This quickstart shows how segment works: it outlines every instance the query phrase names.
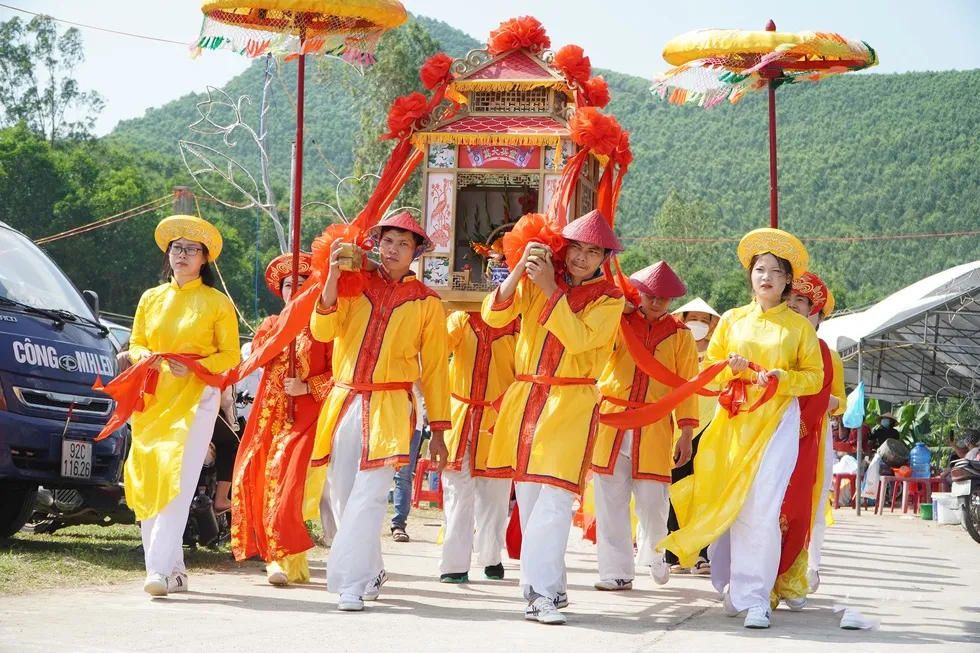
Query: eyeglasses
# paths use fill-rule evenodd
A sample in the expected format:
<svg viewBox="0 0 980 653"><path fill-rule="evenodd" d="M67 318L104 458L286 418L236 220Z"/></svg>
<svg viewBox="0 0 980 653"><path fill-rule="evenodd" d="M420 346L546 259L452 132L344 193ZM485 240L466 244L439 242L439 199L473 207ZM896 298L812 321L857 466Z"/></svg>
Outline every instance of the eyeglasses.
<svg viewBox="0 0 980 653"><path fill-rule="evenodd" d="M171 245L169 249L170 253L176 255L180 255L195 256L203 251L201 247L195 246L189 246Z"/></svg>

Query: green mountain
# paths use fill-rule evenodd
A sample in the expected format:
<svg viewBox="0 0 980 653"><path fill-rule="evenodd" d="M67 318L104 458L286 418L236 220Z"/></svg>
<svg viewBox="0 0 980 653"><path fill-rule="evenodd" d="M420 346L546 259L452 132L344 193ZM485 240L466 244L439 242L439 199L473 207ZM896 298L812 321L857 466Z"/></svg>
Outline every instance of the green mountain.
<svg viewBox="0 0 980 653"><path fill-rule="evenodd" d="M808 240L813 269L831 282L840 306L857 306L873 301L930 273L980 257L980 239L975 235L878 240L846 240L855 237L975 232L980 209L980 106L980 70L879 75L864 72L780 89L777 98L781 226L803 237L837 240ZM691 289L725 307L744 298L744 285L732 242L747 230L768 225L769 178L766 97L761 93L709 110L669 105L650 94L648 80L601 70L610 83L614 98L609 109L631 133L635 160L626 181L617 218L617 230L631 241L623 263L629 270L663 257L692 282ZM342 63L322 62L307 72L307 135L315 139L323 155L308 145L305 172L305 200L332 201L335 184L328 170L330 166L342 176L351 170L357 138L363 124L357 108L356 85L373 83L370 71L359 81ZM148 111L144 117L120 123L108 140L129 149L179 158L178 139L188 139L224 150L219 137L194 134L188 126L200 117L195 106L207 96L195 93ZM271 71L273 100L268 123L268 148L281 206L286 203L294 108L284 89L295 96L294 66ZM266 62L258 61L223 88L233 101L246 94L253 100L241 111L246 123L256 126ZM461 56L480 42L440 21L418 16L417 21L453 56ZM244 129L237 129L233 158L254 170L258 153ZM661 242L653 238L680 236L721 242ZM217 115L232 116L232 109L220 106Z"/></svg>

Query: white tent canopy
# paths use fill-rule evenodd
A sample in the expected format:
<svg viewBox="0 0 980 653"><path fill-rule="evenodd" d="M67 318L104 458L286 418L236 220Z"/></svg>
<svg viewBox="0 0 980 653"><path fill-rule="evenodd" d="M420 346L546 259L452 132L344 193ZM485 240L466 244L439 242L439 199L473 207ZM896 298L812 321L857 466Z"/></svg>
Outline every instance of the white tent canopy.
<svg viewBox="0 0 980 653"><path fill-rule="evenodd" d="M980 260L951 268L917 282L895 293L864 311L827 320L820 326L820 335L845 361L845 382L856 386L859 376L865 381L867 395L892 401L971 394L980 380Z"/></svg>

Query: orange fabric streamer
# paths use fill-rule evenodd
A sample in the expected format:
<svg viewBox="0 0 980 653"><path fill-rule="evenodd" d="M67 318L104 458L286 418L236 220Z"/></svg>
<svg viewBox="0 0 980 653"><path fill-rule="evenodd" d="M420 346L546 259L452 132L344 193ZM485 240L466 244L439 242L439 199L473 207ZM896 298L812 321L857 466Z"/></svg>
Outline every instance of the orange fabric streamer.
<svg viewBox="0 0 980 653"><path fill-rule="evenodd" d="M678 388L689 382L666 367L645 347L629 324L625 315L621 319L620 331L623 336L635 365L645 374L662 384L672 388ZM697 391L698 395L708 397L716 397L720 393L702 388Z"/></svg>
<svg viewBox="0 0 980 653"><path fill-rule="evenodd" d="M589 152L587 148L583 148L568 161L562 172L556 189L545 215L548 221L560 227L564 227L568 221L568 208L581 172L588 158Z"/></svg>
<svg viewBox="0 0 980 653"><path fill-rule="evenodd" d="M620 413L600 415L600 423L622 430L638 429L666 418L682 402L704 388L709 383L728 365L728 360L717 362L701 371L695 378L674 389L660 400L637 409L628 409ZM741 379L737 379L729 383L719 397L719 402L733 416L739 412L746 399L745 388L748 383ZM779 379L771 377L762 396L747 412L753 412L775 395ZM761 373L762 368L750 362L750 368Z"/></svg>
<svg viewBox="0 0 980 653"><path fill-rule="evenodd" d="M166 354L156 353L146 358L124 371L104 387L95 387L116 400L116 409L107 424L94 440L102 440L126 423L133 412L146 410L146 396L155 394L160 372L155 366L156 361L164 360L181 363L189 368L191 372L203 380L207 384L221 388L223 375L211 373L198 362L201 357L182 354Z"/></svg>
<svg viewBox="0 0 980 653"><path fill-rule="evenodd" d="M413 382L407 382L364 383L335 381L331 385L331 387L335 386L357 393L366 393L378 391L389 391L402 390L411 393L413 389Z"/></svg>

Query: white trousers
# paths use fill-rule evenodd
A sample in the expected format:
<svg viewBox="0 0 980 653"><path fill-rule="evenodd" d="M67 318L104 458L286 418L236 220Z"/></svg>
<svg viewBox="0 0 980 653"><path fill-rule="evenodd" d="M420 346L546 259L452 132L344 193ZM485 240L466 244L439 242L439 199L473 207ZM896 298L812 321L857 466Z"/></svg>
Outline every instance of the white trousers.
<svg viewBox="0 0 980 653"><path fill-rule="evenodd" d="M337 533L337 523L335 519L333 506L331 501L330 484L329 478L325 478L319 504L319 513L324 540L329 547Z"/></svg>
<svg viewBox="0 0 980 653"><path fill-rule="evenodd" d="M160 513L140 523L146 570L169 576L175 572L186 573L183 557L183 534L188 520L190 506L197 489L201 472L213 434L219 405L220 391L216 388L207 385L188 431L183 453L180 471L180 487L178 495L167 504Z"/></svg>
<svg viewBox="0 0 980 653"><path fill-rule="evenodd" d="M836 460L832 445L832 432L828 421L823 454L824 471L823 485L812 530L808 552L808 569L812 571L819 571L821 556L821 551L826 531L826 518L825 514L830 490L832 483L833 467Z"/></svg>
<svg viewBox="0 0 980 653"><path fill-rule="evenodd" d="M565 553L572 522L575 495L568 491L554 486L535 483L516 483L516 493L522 529L521 574L520 582L525 599L530 600L534 593L553 600L567 591L567 578L565 564Z"/></svg>
<svg viewBox="0 0 980 653"><path fill-rule="evenodd" d="M359 470L362 453L362 424L361 413L362 397L358 395L341 418L333 442L327 480L321 504L328 503L338 529L328 555L327 566L327 585L329 593L362 595L368 586L383 569L380 535L387 508L387 494L394 476L394 467L390 466L368 470Z"/></svg>
<svg viewBox="0 0 980 653"><path fill-rule="evenodd" d="M620 453L613 474L594 474L598 559L600 580L632 580L635 576L635 565L650 566L663 562L665 553L656 551L656 544L668 535L667 523L669 508L669 484L655 481L633 479L631 461L629 457ZM635 512L638 518L637 537L637 554L634 562L632 525L630 511L630 496L635 497Z"/></svg>
<svg viewBox="0 0 980 653"><path fill-rule="evenodd" d="M780 512L784 496L798 457L800 412L797 400L793 399L783 415L767 447L752 486L741 510L729 529L709 550L712 584L721 593L727 584L733 606L740 611L755 607L769 611L770 597L778 572L781 547Z"/></svg>
<svg viewBox="0 0 980 653"><path fill-rule="evenodd" d="M510 479L475 477L471 475L470 454L468 447L463 458L461 471L443 471L442 478L444 501L445 529L440 566L440 574L466 573L470 570L472 552L475 544L478 566L486 567L500 564L502 559L501 552L505 543L511 483Z"/></svg>

